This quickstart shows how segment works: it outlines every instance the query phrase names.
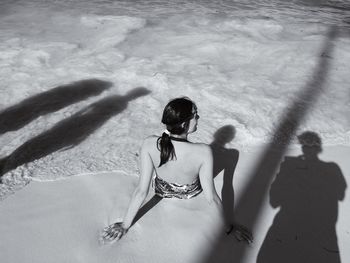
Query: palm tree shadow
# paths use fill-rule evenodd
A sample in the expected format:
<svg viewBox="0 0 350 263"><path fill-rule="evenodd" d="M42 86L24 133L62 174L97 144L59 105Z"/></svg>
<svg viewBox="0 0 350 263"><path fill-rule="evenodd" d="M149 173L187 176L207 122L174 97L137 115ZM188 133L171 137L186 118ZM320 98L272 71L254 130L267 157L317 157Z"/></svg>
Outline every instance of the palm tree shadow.
<svg viewBox="0 0 350 263"><path fill-rule="evenodd" d="M124 96L116 95L104 98L90 105L68 118L63 120L55 125L49 130L33 138L22 145L11 154L5 158L1 160L3 165L2 174L14 169L19 166L43 157L56 151L68 149L76 146L88 138L91 134L112 117L126 109L128 102L132 100L150 93L148 89L140 87L132 90Z"/></svg>
<svg viewBox="0 0 350 263"><path fill-rule="evenodd" d="M252 230L256 224L260 213L264 198L268 191L269 186L293 136L296 130L307 114L309 109L316 101L325 85L330 67L330 58L333 51L333 41L336 37L337 33L337 28L333 25L328 32L327 40L321 50L318 65L312 77L300 91L297 95L295 100L286 110L280 123L275 129L272 141L267 146L262 153L261 157L248 175L251 179L243 189L241 196L235 207L235 218L237 218ZM225 236L221 236L214 245L203 258L203 262L207 263L216 262L222 262L217 260L221 258L223 263L229 260L236 262L243 262L247 251L247 246L234 245L229 248L231 252L225 259L223 255L228 249L225 243L227 243Z"/></svg>
<svg viewBox="0 0 350 263"><path fill-rule="evenodd" d="M4 110L0 114L0 135L10 131L18 130L35 119L43 115L57 111L69 105L88 98L89 97L98 95L112 86L113 83L96 79L88 79L86 80L82 80L66 85L59 86L26 99L19 103Z"/></svg>
<svg viewBox="0 0 350 263"><path fill-rule="evenodd" d="M345 195L346 183L345 179L337 163L325 162L319 159L318 155L322 150L320 137L315 132L305 132L298 137L302 147L303 155L295 157L291 156L287 156L281 164L279 172L272 184L270 190L270 203L273 208L280 208L275 217L273 223L269 229L258 255L257 263L283 262L287 263L298 262L316 262L341 263L340 258L336 232L336 225L338 214L338 202L344 199Z"/></svg>
<svg viewBox="0 0 350 263"><path fill-rule="evenodd" d="M221 191L221 195L225 217L227 222L233 223L235 221L233 212L234 208L234 198L233 177L234 173L239 157L239 151L235 149L229 149L224 146L235 138L236 131L233 125L226 125L217 130L214 134L214 139L210 146L213 156L213 174L214 178L223 171L223 183Z"/></svg>

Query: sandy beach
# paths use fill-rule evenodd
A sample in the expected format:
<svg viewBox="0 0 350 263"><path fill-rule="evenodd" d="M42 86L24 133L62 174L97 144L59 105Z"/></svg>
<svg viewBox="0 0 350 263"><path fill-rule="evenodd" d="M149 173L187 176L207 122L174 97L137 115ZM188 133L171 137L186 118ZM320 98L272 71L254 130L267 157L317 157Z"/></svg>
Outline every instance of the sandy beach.
<svg viewBox="0 0 350 263"><path fill-rule="evenodd" d="M225 262L256 263L291 262L350 263L350 208L348 189L350 166L350 106L349 85L350 41L349 4L347 0L297 1L270 0L220 1L195 0L157 1L87 0L2 0L0 7L0 261L5 263L44 262L197 263ZM169 99L186 95L196 102L199 118L197 132L189 136L190 142L202 142L211 145L214 158L214 180L228 218L251 229L254 235L254 243L247 245L219 232L221 219L209 210L202 196L186 202L152 199L152 190L135 224L121 241L110 245L101 245L98 240L99 230L123 216L139 176L139 149L145 136L162 134L161 113ZM313 160L304 157L296 136L308 131L314 132L320 138L322 150Z"/></svg>
<svg viewBox="0 0 350 263"><path fill-rule="evenodd" d="M0 244L1 262L143 262L208 262L210 251L216 256L214 262L236 261L240 250L246 250L240 262L255 262L263 241L277 211L269 205L268 188L265 196L258 196L248 193L254 199L264 199L262 211L255 220L254 232L254 241L250 246L236 241L233 236L217 235L220 221L211 218L202 196L192 205L182 200L166 205L163 200L147 211L134 225L123 239L113 244L101 245L98 240L99 231L108 224L121 219L137 182L137 176L114 172L105 172L75 176L59 180L43 182L33 180L25 187L3 201L0 208L0 231L2 235ZM335 228L341 262L347 262L350 258L347 248L350 244L349 226L348 222L350 199L346 193L345 198L336 204L339 208ZM233 177L234 199L238 203L245 185L250 180L248 176L261 156L263 146L258 150L241 154ZM326 147L319 158L325 162L333 162L340 167L345 180L349 182L350 163L346 160L350 152L349 147ZM238 222L245 225L244 217L249 215L251 209L247 207L236 215ZM215 178L216 188L221 194L224 172L220 172ZM299 186L311 195L318 195L312 185ZM300 156L300 149L290 149L285 156L294 157ZM320 259L330 253L327 248L319 247ZM296 253L295 247L288 245L287 240L280 240L286 242L288 253ZM306 244L304 253L312 253L313 244ZM320 220L330 212L325 205L324 213L316 215ZM304 223L309 225L309 219L304 217ZM322 185L322 171L319 171L320 180ZM218 251L211 251L215 246ZM275 253L280 253L276 246ZM148 199L153 195L151 190ZM281 231L288 232L288 228ZM221 246L216 247L219 241Z"/></svg>

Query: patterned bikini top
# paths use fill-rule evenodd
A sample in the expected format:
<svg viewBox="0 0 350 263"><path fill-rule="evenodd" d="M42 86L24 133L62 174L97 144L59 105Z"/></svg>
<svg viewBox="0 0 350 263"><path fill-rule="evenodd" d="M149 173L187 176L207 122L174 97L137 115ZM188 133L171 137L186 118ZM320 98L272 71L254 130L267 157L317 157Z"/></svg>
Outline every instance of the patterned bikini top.
<svg viewBox="0 0 350 263"><path fill-rule="evenodd" d="M194 181L190 184L182 184L182 185L174 183L170 183L164 180L158 176L156 175L154 180L154 184L155 194L163 198L170 198L189 199L196 196L202 192L202 189L199 178L198 176L195 181Z"/></svg>

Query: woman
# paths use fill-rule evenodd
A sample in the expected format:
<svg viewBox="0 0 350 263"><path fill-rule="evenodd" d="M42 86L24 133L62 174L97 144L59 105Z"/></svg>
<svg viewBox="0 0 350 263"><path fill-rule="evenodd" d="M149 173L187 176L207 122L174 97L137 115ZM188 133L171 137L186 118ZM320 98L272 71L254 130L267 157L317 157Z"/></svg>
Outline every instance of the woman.
<svg viewBox="0 0 350 263"><path fill-rule="evenodd" d="M192 143L187 140L187 135L196 131L199 117L196 105L189 99L184 97L171 100L166 106L163 111L162 122L167 126L161 137L151 136L145 139L141 149L140 159L141 158L140 176L138 186L134 192L129 206L122 222L117 222L105 228L102 234L103 241L108 242L115 240L119 240L128 230L131 226L136 214L147 196L152 176L155 172L154 184L155 194L163 198L178 199L187 199L198 198L203 193L208 204L222 219L224 218L221 201L214 187L213 174L213 159L211 150L208 145L201 143ZM237 239L252 242L251 234L244 227L238 226L227 226L229 231L233 231Z"/></svg>

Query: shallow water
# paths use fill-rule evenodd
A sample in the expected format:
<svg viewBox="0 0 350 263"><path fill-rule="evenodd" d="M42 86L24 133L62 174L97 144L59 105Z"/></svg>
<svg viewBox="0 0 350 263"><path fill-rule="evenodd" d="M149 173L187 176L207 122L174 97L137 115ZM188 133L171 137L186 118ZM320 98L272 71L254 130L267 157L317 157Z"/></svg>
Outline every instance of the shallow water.
<svg viewBox="0 0 350 263"><path fill-rule="evenodd" d="M320 134L325 145L350 145L350 122L348 115L350 108L350 97L348 71L350 59L350 4L346 1L158 1L66 1L21 0L17 1L3 1L0 5L0 67L1 93L0 109L11 112L11 106L23 107L23 100L65 84L91 78L113 83L112 87L97 94L49 112L44 110L32 114L31 121L15 130L10 130L7 124L1 123L0 156L18 158L21 151L41 158L28 164L24 169L41 178L54 178L88 171L119 170L137 173L137 152L142 139L149 134L159 134L163 128L160 122L160 114L163 107L170 98L185 95L197 102L200 116L198 132L191 136L192 141L211 142L213 133L223 125L233 125L236 130L235 139L228 145L245 151L257 144L269 142L275 135L276 128L288 115L285 109L292 108L295 102L306 108L296 132L311 130ZM94 127L79 129L71 123L82 121L75 114L91 110L91 105L105 105L102 99L110 97L109 104L124 102L122 110L111 109L101 118L94 114ZM119 96L138 87L146 87L151 93L131 101ZM310 82L320 88L308 97L298 94L310 86ZM69 139L57 132L57 125L68 131L75 131ZM40 140L42 134L46 134L50 140ZM17 122L14 114L10 122ZM51 97L47 96L43 99L50 101Z"/></svg>

